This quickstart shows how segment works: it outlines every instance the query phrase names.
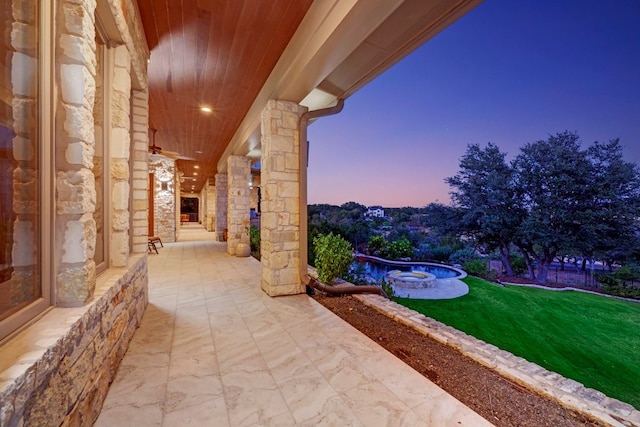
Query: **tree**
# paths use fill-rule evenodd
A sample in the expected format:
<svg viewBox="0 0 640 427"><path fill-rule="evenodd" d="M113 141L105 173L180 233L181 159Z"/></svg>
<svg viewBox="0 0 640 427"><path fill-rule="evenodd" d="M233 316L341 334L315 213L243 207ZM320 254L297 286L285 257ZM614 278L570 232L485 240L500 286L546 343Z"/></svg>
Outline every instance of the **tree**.
<svg viewBox="0 0 640 427"><path fill-rule="evenodd" d="M583 253L603 259L610 265L615 261L622 261L632 259L634 251L638 248L638 223L637 218L640 205L640 173L637 165L624 161L621 144L617 138L605 143L596 142L589 148L587 153L594 168L593 184L590 188L594 210L597 211L595 220L582 234L587 236L586 241L581 241L580 246Z"/></svg>
<svg viewBox="0 0 640 427"><path fill-rule="evenodd" d="M510 248L516 231L526 215L516 189L513 170L505 160L506 153L501 152L496 145L489 143L485 149L476 144L468 145L467 150L460 160L460 170L455 176L444 179L452 189L451 193L453 204L463 212L456 225L468 236L472 237L477 245L482 245L488 250L498 249L508 275L513 275L510 259Z"/></svg>
<svg viewBox="0 0 640 427"><path fill-rule="evenodd" d="M578 134L570 132L562 132L522 147L518 156L508 165L505 160L505 154L492 144L483 149L476 145L470 145L461 160L459 173L446 180L452 188L453 208L431 205L424 209L431 223L439 229L455 227L473 239L477 245L499 249L507 272L511 274L509 247L513 245L519 249L532 279L544 284L553 259L571 256L594 260L596 256L609 262L632 258L638 255L640 244L637 212L640 208L640 174L637 166L623 160L621 145L617 139L606 143L595 143L587 149L581 149Z"/></svg>
<svg viewBox="0 0 640 427"><path fill-rule="evenodd" d="M546 139L525 145L513 163L517 178L517 185L523 205L527 211L526 217L519 228L516 244L524 255L531 277L545 284L550 265L558 253L572 253L593 239L592 235L599 226L597 222L601 214L598 206L593 204L596 198L593 189L596 184L596 173L587 151L581 149L578 135L569 131L550 136ZM532 261L537 264L535 273Z"/></svg>

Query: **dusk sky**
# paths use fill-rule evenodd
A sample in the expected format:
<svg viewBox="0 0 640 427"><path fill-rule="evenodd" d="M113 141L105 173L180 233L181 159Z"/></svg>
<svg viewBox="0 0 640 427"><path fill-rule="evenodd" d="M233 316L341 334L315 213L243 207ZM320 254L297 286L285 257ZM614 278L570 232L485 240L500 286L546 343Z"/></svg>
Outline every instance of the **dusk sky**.
<svg viewBox="0 0 640 427"><path fill-rule="evenodd" d="M640 165L640 0L487 0L347 100L340 114L319 119L309 127L310 154L308 174L308 200L310 204L325 203L339 205L349 201L386 207L423 206L435 201L450 203L449 188L443 178L456 175L460 158L468 145L494 143L512 159L526 143L547 139L549 135L568 130L579 134L584 149L593 142L620 138L626 159Z"/></svg>

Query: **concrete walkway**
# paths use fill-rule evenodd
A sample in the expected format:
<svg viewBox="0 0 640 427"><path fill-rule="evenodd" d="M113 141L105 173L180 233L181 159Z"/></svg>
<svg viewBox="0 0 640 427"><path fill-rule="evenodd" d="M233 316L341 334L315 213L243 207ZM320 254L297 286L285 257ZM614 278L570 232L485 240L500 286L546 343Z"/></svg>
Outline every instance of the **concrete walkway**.
<svg viewBox="0 0 640 427"><path fill-rule="evenodd" d="M226 254L226 244L212 241L213 235L196 226L182 227L178 243L165 244L158 254L149 254L149 306L111 387L96 426L318 426L491 426L488 422L338 317L305 295L271 298L260 290L260 263L252 258L236 258Z"/></svg>

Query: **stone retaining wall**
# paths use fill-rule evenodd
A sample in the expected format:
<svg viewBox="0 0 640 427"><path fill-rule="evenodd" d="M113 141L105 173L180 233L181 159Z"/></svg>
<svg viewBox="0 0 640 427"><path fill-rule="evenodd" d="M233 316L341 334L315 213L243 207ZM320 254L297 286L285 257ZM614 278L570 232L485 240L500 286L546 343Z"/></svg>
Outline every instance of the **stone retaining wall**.
<svg viewBox="0 0 640 427"><path fill-rule="evenodd" d="M599 391L585 387L577 382L550 371L458 330L380 296L379 295L355 295L360 301L397 321L413 328L419 332L457 349L469 357L517 383L556 401L564 406L594 417L611 426L640 426L640 412L631 405L609 397Z"/></svg>
<svg viewBox="0 0 640 427"><path fill-rule="evenodd" d="M14 337L0 349L0 426L38 426L61 425L82 426L91 425L98 417L107 391L135 331L140 324L148 301L147 254L131 256L129 268L112 269L98 280L94 299L86 306L75 308L54 308L35 323Z"/></svg>

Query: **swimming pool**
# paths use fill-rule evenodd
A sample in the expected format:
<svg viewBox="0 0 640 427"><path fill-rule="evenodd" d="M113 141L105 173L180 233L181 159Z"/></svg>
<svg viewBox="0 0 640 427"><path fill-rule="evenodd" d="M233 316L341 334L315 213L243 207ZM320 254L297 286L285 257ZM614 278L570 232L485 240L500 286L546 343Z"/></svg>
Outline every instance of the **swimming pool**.
<svg viewBox="0 0 640 427"><path fill-rule="evenodd" d="M384 259L358 255L351 267L351 272L360 272L370 279L377 281L386 276L387 272L394 270L407 271L405 272L416 271L433 274L437 279L446 278L462 277L466 274L460 270L439 264L422 262L405 262L385 260Z"/></svg>

